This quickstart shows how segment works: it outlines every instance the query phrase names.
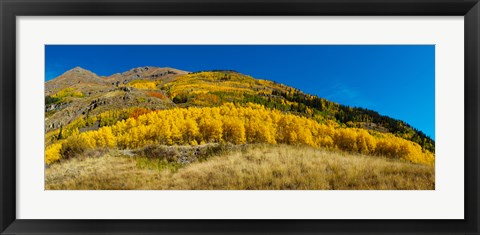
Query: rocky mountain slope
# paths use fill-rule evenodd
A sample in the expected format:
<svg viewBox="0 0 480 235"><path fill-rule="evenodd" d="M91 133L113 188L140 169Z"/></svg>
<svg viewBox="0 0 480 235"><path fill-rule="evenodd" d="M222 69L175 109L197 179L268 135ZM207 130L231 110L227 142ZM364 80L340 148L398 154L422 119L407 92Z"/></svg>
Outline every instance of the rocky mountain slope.
<svg viewBox="0 0 480 235"><path fill-rule="evenodd" d="M152 82L156 84L169 81L188 72L170 68L146 67L141 67L132 69L123 73L119 73L108 76L99 76L92 72L79 67L77 67L66 72L60 76L45 83L45 94L46 100L45 109L46 115L45 126L46 132L69 124L74 120L83 115L94 115L108 110L132 107L142 107L152 109L162 109L170 107L175 104L165 96L162 91L155 89L149 89L137 88L130 83L137 81L142 82ZM57 95L61 92L66 94Z"/></svg>

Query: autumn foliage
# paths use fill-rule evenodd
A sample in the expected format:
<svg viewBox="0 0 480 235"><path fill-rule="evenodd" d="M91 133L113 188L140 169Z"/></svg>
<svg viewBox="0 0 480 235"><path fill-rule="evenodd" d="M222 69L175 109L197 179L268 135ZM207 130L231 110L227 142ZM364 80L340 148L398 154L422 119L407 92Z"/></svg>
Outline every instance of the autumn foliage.
<svg viewBox="0 0 480 235"><path fill-rule="evenodd" d="M157 87L155 83L147 80L134 80L130 82L126 85L142 90L153 90L157 89Z"/></svg>
<svg viewBox="0 0 480 235"><path fill-rule="evenodd" d="M48 164L50 164L61 159L62 158L61 151L62 147L62 143L55 143L46 148L45 153L45 162Z"/></svg>
<svg viewBox="0 0 480 235"><path fill-rule="evenodd" d="M179 76L174 81L159 85L166 93L173 102L182 106L197 106L208 107L215 106L230 102L243 103L254 103L287 112L304 115L321 122L333 121L348 127L356 127L391 133L398 137L418 143L422 148L435 153L435 144L433 140L422 132L402 121L383 116L374 111L362 108L356 108L343 105L312 95L307 94L295 88L271 81L258 79L234 71L222 70L202 71Z"/></svg>
<svg viewBox="0 0 480 235"><path fill-rule="evenodd" d="M132 118L136 119L140 116L148 113L152 111L144 108L133 108L129 113L129 117Z"/></svg>
<svg viewBox="0 0 480 235"><path fill-rule="evenodd" d="M73 88L66 88L62 90L61 90L56 93L50 96L53 98L62 99L68 97L84 97L84 94L78 91L77 91Z"/></svg>
<svg viewBox="0 0 480 235"><path fill-rule="evenodd" d="M47 146L45 163L49 164L61 158L66 157L67 150L78 149L112 148L127 149L134 149L156 144L169 145L195 145L203 143L222 143L227 142L235 144L262 143L276 144L281 143L292 145L305 145L330 149L336 149L356 153L400 159L414 163L433 164L434 160L434 154L424 150L416 143L388 134L354 128L344 128L323 124L308 118L266 108L256 104L236 105L228 103L218 107L191 108L181 108L141 113L137 116L116 122L116 124L102 127L97 130L80 133L76 129L68 138Z"/></svg>
<svg viewBox="0 0 480 235"><path fill-rule="evenodd" d="M159 92L150 92L147 94L149 97L153 97L158 98L164 100L169 98L167 97L163 94L164 93Z"/></svg>

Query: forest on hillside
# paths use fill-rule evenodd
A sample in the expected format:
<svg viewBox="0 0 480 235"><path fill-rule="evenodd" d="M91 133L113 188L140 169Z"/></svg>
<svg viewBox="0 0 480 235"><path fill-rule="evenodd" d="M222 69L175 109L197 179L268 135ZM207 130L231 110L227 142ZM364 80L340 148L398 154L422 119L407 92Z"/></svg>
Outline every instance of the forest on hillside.
<svg viewBox="0 0 480 235"><path fill-rule="evenodd" d="M165 189L169 188L188 189L419 189L434 189L435 142L422 132L403 122L364 108L345 106L276 82L258 79L230 70L183 72L145 67L128 73L128 76L98 77L93 73L77 69L73 75L66 73L60 79L49 81L51 89L45 96L46 133L45 140L46 189L100 189L111 188L93 171L85 170L82 182L68 177L62 180L53 176L65 171L65 167L86 164L85 169L97 169L100 164L126 165L133 164L133 168L124 169L118 174L105 170L105 179L116 181L120 177L136 177L143 174L144 179L126 180L127 184L118 188ZM218 172L210 172L212 182L218 182L218 186L208 185L207 180L196 185L188 184L184 181L194 176L196 171L207 171L209 164L218 168ZM91 77L89 84L68 83L70 77L79 75ZM308 175L317 169L327 172L311 174L314 179L302 178L301 171ZM254 168L265 169L266 175L261 176L249 171ZM229 172L233 175L231 181L220 180ZM307 180L318 180L324 183L313 184ZM379 166L369 172L367 165ZM232 166L234 160L245 165ZM322 181L330 171L329 181ZM168 184L166 179L171 179L174 183ZM268 160L262 157L273 155Z"/></svg>

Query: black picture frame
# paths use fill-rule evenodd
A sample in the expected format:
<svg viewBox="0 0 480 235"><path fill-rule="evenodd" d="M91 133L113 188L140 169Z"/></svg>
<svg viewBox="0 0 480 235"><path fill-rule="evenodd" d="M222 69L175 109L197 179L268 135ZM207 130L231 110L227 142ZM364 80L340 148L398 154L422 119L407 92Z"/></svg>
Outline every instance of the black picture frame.
<svg viewBox="0 0 480 235"><path fill-rule="evenodd" d="M478 126L479 120L479 81L480 5L477 0L302 0L175 0L103 0L99 1L83 0L60 1L56 0L0 0L1 20L1 39L0 120L0 231L4 234L188 234L264 234L268 233L311 234L426 234L479 234L479 158L478 154L479 136ZM196 16L243 15L289 16L296 15L352 15L356 16L373 15L394 15L401 16L422 15L429 16L446 15L464 16L465 62L465 207L465 219L461 220L26 220L16 219L16 23L16 16L60 16L83 15L131 16L150 15L192 15Z"/></svg>

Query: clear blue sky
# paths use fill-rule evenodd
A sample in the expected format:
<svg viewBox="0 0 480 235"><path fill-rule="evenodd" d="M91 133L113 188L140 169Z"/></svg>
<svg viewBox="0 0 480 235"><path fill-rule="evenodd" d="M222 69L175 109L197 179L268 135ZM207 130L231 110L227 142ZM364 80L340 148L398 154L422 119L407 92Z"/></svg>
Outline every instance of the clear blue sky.
<svg viewBox="0 0 480 235"><path fill-rule="evenodd" d="M435 139L435 129L434 104L435 92L435 45L278 45L273 46L259 45L141 45L118 46L92 45L48 45L44 47L46 51L45 79L50 80L77 66L87 69L99 75L109 75L142 66L170 67L190 71L221 69L230 69L259 78L271 80L295 87L307 93L314 94L332 101L351 106L364 107L406 122Z"/></svg>

